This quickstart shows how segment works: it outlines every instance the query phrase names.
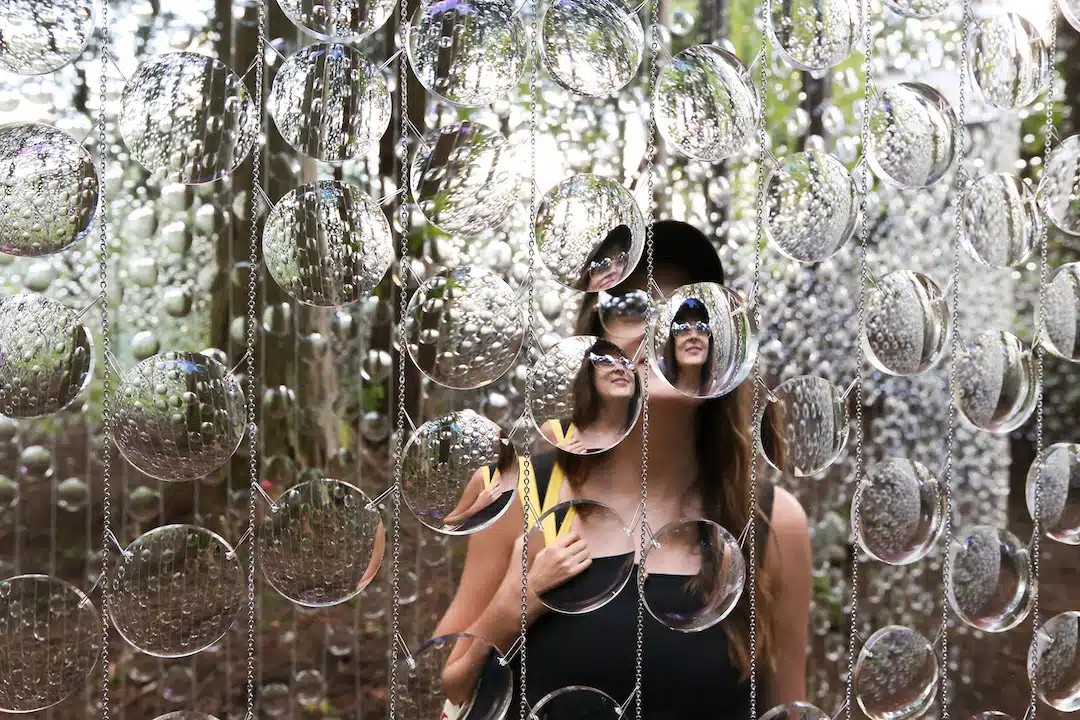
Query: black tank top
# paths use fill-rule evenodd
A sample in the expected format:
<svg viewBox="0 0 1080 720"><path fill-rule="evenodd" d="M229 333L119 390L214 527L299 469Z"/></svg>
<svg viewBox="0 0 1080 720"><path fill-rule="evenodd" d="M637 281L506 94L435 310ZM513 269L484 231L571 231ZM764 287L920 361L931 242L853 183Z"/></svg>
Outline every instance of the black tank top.
<svg viewBox="0 0 1080 720"><path fill-rule="evenodd" d="M627 700L635 684L637 594L636 572L612 601L581 616L547 612L530 627L527 634L527 699L531 708L551 692L571 686L584 686L605 692L619 705ZM749 713L749 683L731 662L724 622L700 632L679 632L660 624L646 611L643 630L642 711L644 720L745 720ZM698 606L701 602L688 595L686 576L650 574L650 595L670 608ZM541 720L605 720L596 714L601 705L581 694L581 705L574 708L568 695L561 702L548 706L551 712L541 714ZM767 484L761 490L756 538L758 566L763 564L774 493L773 485ZM581 583L589 575L619 572L615 566L628 560L623 556L595 559L588 572L574 579ZM539 498L544 498L553 460L549 455L534 458ZM514 695L506 718L517 717L521 666L516 656L511 662Z"/></svg>

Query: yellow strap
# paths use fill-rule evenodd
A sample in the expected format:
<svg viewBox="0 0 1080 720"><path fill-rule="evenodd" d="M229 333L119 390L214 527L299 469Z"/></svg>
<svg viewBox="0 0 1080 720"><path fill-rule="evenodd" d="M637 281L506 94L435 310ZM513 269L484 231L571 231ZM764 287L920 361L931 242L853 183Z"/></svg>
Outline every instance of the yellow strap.
<svg viewBox="0 0 1080 720"><path fill-rule="evenodd" d="M485 488L490 486L498 472L497 470L493 473L491 468L487 466L482 468L482 475L483 483Z"/></svg>
<svg viewBox="0 0 1080 720"><path fill-rule="evenodd" d="M528 520L530 526L536 522L538 517L529 514L529 505L542 515L559 503L559 497L565 474L561 466L557 462L553 465L551 474L546 488L543 503L539 498L538 485L535 472L530 472L529 492L525 492L524 481L526 462L525 457L519 457L519 479L518 494L522 501L525 513L529 515ZM544 518L543 529L546 545L550 545L569 528L575 514L574 508L570 508L562 523L557 528L555 515L551 514ZM529 502L525 504L526 495Z"/></svg>

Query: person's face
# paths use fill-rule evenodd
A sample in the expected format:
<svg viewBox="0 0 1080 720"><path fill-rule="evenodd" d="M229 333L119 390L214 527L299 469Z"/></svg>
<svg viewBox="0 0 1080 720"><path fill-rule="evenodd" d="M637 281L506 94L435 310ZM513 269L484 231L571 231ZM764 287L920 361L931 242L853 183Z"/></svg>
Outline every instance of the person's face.
<svg viewBox="0 0 1080 720"><path fill-rule="evenodd" d="M604 399L630 399L634 393L634 363L620 353L599 353L593 352L588 356L593 368L595 386L598 394Z"/></svg>
<svg viewBox="0 0 1080 720"><path fill-rule="evenodd" d="M604 253L589 264L586 292L597 292L609 289L619 282L625 273L628 260L628 252L614 249L609 253Z"/></svg>
<svg viewBox="0 0 1080 720"><path fill-rule="evenodd" d="M640 371L650 373L650 402L671 402L694 405L699 404L702 400L694 397L690 397L671 386L667 380L662 378L648 362L648 356L644 342L646 338L646 323L639 320L621 319L617 335L605 328L604 337L619 347L627 357L635 360ZM682 268L663 265L658 265L654 270L654 281L664 295L668 296L680 287L690 283L690 275ZM646 289L645 272L635 272L614 290L620 294L626 292ZM636 328L636 332L622 332L632 328Z"/></svg>
<svg viewBox="0 0 1080 720"><path fill-rule="evenodd" d="M674 345L674 351L675 361L680 372L688 370L699 370L707 362L709 344L710 330L708 324L701 320L691 318L684 321L672 323L671 334Z"/></svg>

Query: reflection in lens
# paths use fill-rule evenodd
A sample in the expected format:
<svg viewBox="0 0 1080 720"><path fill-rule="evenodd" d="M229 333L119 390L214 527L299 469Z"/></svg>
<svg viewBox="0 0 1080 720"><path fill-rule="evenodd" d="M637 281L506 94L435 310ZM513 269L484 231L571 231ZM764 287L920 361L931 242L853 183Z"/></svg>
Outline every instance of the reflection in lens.
<svg viewBox="0 0 1080 720"><path fill-rule="evenodd" d="M766 190L766 206L767 218L765 229L770 242L781 254L795 261L811 263L824 261L835 254L847 241L854 231L859 212L855 186L845 166L833 156L825 153L808 151L789 155L783 166L770 173Z"/></svg>
<svg viewBox="0 0 1080 720"><path fill-rule="evenodd" d="M1005 332L990 331L978 335L966 348L962 348L957 360L955 400L960 414L973 425L989 432L1000 434L1011 432L1025 423L1035 411L1038 398L1038 382L1033 355L1015 336Z"/></svg>
<svg viewBox="0 0 1080 720"><path fill-rule="evenodd" d="M1034 101L1043 90L1049 67L1049 56L1039 30L1027 19L1016 13L998 13L982 20L979 24L973 50L972 75L987 102L997 108L1010 109L1022 107Z"/></svg>
<svg viewBox="0 0 1080 720"><path fill-rule="evenodd" d="M1080 194L1077 190L1080 185L1080 135L1074 135L1063 140L1051 154L1042 172L1038 192L1040 203L1049 218L1059 229L1074 235L1080 235Z"/></svg>
<svg viewBox="0 0 1080 720"><path fill-rule="evenodd" d="M869 359L880 371L893 375L906 376L925 372L934 366L946 353L951 331L951 321L945 297L941 290L931 278L923 274L905 270L890 273L876 283L867 300L865 331L861 338Z"/></svg>
<svg viewBox="0 0 1080 720"><path fill-rule="evenodd" d="M965 623L975 628L989 632L1003 632L1016 626L1025 619L1032 605L1030 556L1027 547L1008 531L986 525L975 525L963 529L954 540L950 549L952 572L948 595L950 606Z"/></svg>
<svg viewBox="0 0 1080 720"><path fill-rule="evenodd" d="M877 631L868 639L859 654L854 671L854 694L861 710L872 720L904 720L920 715L928 709L934 700L939 676L937 657L930 643L918 632L902 626L888 626Z"/></svg>
<svg viewBox="0 0 1080 720"><path fill-rule="evenodd" d="M1039 496L1039 514L1041 530L1050 538L1069 545L1080 545L1080 443L1057 443L1043 449L1041 479L1038 461L1033 461L1027 475L1026 498L1029 515L1035 518L1035 494L1037 481L1041 486Z"/></svg>
<svg viewBox="0 0 1080 720"><path fill-rule="evenodd" d="M926 187L940 180L951 165L955 156L954 139L955 114L940 92L922 83L905 82L888 87L879 94L876 102L870 109L870 132L867 159L872 170L885 184L900 188L915 188Z"/></svg>
<svg viewBox="0 0 1080 720"><path fill-rule="evenodd" d="M545 67L560 85L574 92L589 96L602 97L617 91L629 83L638 71L644 53L645 37L639 17L623 0L561 0L547 5L541 21L540 54Z"/></svg>
<svg viewBox="0 0 1080 720"><path fill-rule="evenodd" d="M580 553L574 556L582 563L587 557L591 562L576 574L555 579L552 586L536 588L537 595L546 607L561 614L578 615L588 613L605 605L621 592L629 580L635 566L635 552L634 541L619 515L607 505L589 500L569 500L556 505L540 515L530 534L531 573L539 563L547 563L575 532L581 538L572 549Z"/></svg>
<svg viewBox="0 0 1080 720"><path fill-rule="evenodd" d="M697 283L678 288L659 309L648 347L653 366L666 382L681 393L690 397L718 397L734 390L748 375L757 357L758 333L744 298L735 291L716 283Z"/></svg>
<svg viewBox="0 0 1080 720"><path fill-rule="evenodd" d="M833 464L845 448L849 429L844 397L838 388L824 379L808 376L801 376L785 381L775 388L759 412L760 439L762 455L776 470L799 477L807 477L821 472Z"/></svg>
<svg viewBox="0 0 1080 720"><path fill-rule="evenodd" d="M1056 270L1046 291L1043 318L1044 339L1047 350L1059 357L1074 362L1080 362L1080 261L1063 265Z"/></svg>
<svg viewBox="0 0 1080 720"><path fill-rule="evenodd" d="M594 336L574 336L560 341L541 358L534 370L535 391L532 408L532 416L538 430L545 440L562 450L580 455L607 451L623 440L636 422L642 403L640 377L632 360L614 343Z"/></svg>
<svg viewBox="0 0 1080 720"><path fill-rule="evenodd" d="M583 686L570 686L550 693L539 701L531 710L528 720L616 720L624 715L618 702L602 691Z"/></svg>
<svg viewBox="0 0 1080 720"><path fill-rule="evenodd" d="M797 701L772 708L761 716L760 720L831 720L829 715L820 710L815 706L805 702Z"/></svg>
<svg viewBox="0 0 1080 720"><path fill-rule="evenodd" d="M646 607L654 618L666 627L683 632L696 632L704 630L722 621L734 608L742 594L745 580L745 563L738 541L724 528L708 519L674 521L656 533L647 547L643 563L646 574L644 590Z"/></svg>
<svg viewBox="0 0 1080 720"><path fill-rule="evenodd" d="M1051 707L1065 713L1080 711L1080 612L1069 611L1051 618L1037 631L1029 655L1028 670L1031 678L1031 668L1035 669L1035 685L1038 698Z"/></svg>
<svg viewBox="0 0 1080 720"><path fill-rule="evenodd" d="M769 30L781 54L799 69L813 71L824 71L841 63L850 56L859 40L859 31L861 27L860 6L856 0L797 0L772 4Z"/></svg>
<svg viewBox="0 0 1080 720"><path fill-rule="evenodd" d="M1008 173L992 173L976 179L966 188L963 206L963 243L973 258L983 264L994 267L1014 267L1024 262L1033 253L1042 231L1043 218L1034 194L1023 181Z"/></svg>
<svg viewBox="0 0 1080 720"><path fill-rule="evenodd" d="M440 533L462 535L482 530L499 519L512 502L518 480L518 460L513 444L497 424L470 409L441 416L424 423L410 438L404 450L402 494L408 508L425 526Z"/></svg>
<svg viewBox="0 0 1080 720"><path fill-rule="evenodd" d="M922 464L907 459L891 458L882 463L859 482L852 504L852 524L861 547L870 555L883 562L896 565L906 565L923 558L936 543L944 527L945 496L936 477Z"/></svg>
<svg viewBox="0 0 1080 720"><path fill-rule="evenodd" d="M355 596L370 584L381 564L385 541L382 517L362 491L347 482L326 478L304 481L283 493L277 502L279 508L269 516L257 536L258 562L269 585L286 599L305 607L325 607L342 603Z"/></svg>
<svg viewBox="0 0 1080 720"><path fill-rule="evenodd" d="M462 633L431 638L409 656L402 658L400 667L399 710L407 720L431 720L441 717L459 720L503 720L510 706L512 695L512 670L498 650L480 637ZM452 654L458 655L453 662L449 662Z"/></svg>
<svg viewBox="0 0 1080 720"><path fill-rule="evenodd" d="M612 292L602 291L598 293L597 310L600 321L607 334L620 339L638 339L644 336L647 329L652 304L648 292L644 290L633 290L620 293L616 290Z"/></svg>

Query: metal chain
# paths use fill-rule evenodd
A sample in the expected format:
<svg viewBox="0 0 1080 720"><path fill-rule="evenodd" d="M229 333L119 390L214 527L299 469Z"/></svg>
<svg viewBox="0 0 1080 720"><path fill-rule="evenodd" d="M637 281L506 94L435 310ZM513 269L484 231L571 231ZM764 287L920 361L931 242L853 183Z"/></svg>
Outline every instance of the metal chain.
<svg viewBox="0 0 1080 720"><path fill-rule="evenodd" d="M110 635L109 608L112 596L109 581L110 547L112 537L111 472L112 439L110 394L111 390L110 365L111 341L109 321L108 280L107 187L106 178L108 145L106 131L107 78L110 61L109 24L108 26L109 0L102 0L101 31L101 70L99 92L98 144L99 208L100 245L99 252L99 306L102 328L102 366L103 376L102 399L102 443L101 458L103 477L103 515L100 583L102 594L100 606L101 618L101 647L100 666L102 689L102 720L108 720L110 711L110 678L109 645Z"/></svg>
<svg viewBox="0 0 1080 720"><path fill-rule="evenodd" d="M855 487L859 485L864 476L864 444L863 405L864 401L863 372L865 361L865 347L861 340L866 328L866 296L869 279L867 252L869 229L868 212L868 200L871 177L866 158L870 137L870 116L873 99L872 58L873 54L872 17L869 0L862 2L863 24L863 41L865 45L865 54L863 67L864 95L861 129L862 160L859 164L860 178L858 191L860 206L859 249L858 344L856 374L856 429ZM847 668L847 675L845 683L845 706L848 719L853 715L853 691L858 633L858 610L859 548L857 543L853 543L851 560L852 570ZM856 532L861 520L861 505L856 502L853 507L852 532Z"/></svg>
<svg viewBox="0 0 1080 720"><path fill-rule="evenodd" d="M649 541L647 514L650 415L649 410L650 384L650 369L647 364L643 374L642 421L641 514L639 534L639 561L637 577L637 606L635 652L635 718L641 720L643 711L643 642L645 607L645 564L646 548ZM650 14L650 39L647 130L646 173L648 220L646 228L646 292L650 293L654 283L654 226L656 207L654 199L656 142L655 101L654 93L659 75L659 65L657 61L660 51L659 20L660 0L652 0ZM649 342L647 332L645 342Z"/></svg>
<svg viewBox="0 0 1080 720"><path fill-rule="evenodd" d="M259 273L259 216L263 175L262 160L264 72L264 59L266 31L266 0L258 0L258 32L255 63L255 97L257 105L259 133L253 148L252 176L249 221L250 236L246 342L246 366L248 378L247 408L249 473L248 524L247 532L249 540L247 590L248 609L247 628L247 651L246 720L255 720L256 649L257 627L256 572L256 504L260 495L259 481L258 430L256 414L257 392L256 369L256 344L257 288Z"/></svg>
<svg viewBox="0 0 1080 720"><path fill-rule="evenodd" d="M969 179L966 168L966 89L970 68L970 35L973 19L971 0L964 0L962 7L961 36L961 48L958 90L958 108L955 140L957 157L955 224L953 243L952 296L950 309L952 332L949 366L949 403L947 419L946 457L944 475L945 498L944 531L945 542L942 563L942 576L940 672L940 699L942 720L949 720L948 680L949 676L949 609L948 594L952 579L951 549L954 537L953 508L953 452L955 443L957 410L955 396L957 378L956 364L961 334L959 319L961 248L964 226L964 207L966 186Z"/></svg>
<svg viewBox="0 0 1080 720"><path fill-rule="evenodd" d="M398 690L398 668L400 625L401 499L406 406L406 335L405 330L408 301L409 254L408 231L409 227L408 168L409 155L408 151L409 113L408 86L409 75L406 55L408 20L408 0L399 0L399 40L398 77L400 105L399 120L399 166L398 189L400 200L398 208L399 230L399 274L398 363L396 429L394 453L392 520L391 622L388 713L390 720L395 719Z"/></svg>
<svg viewBox="0 0 1080 720"><path fill-rule="evenodd" d="M761 376L761 360L759 352L754 363L753 400L751 438L749 517L747 541L749 558L749 662L750 678L749 717L754 720L758 717L757 707L758 693L757 670L757 552L756 533L758 469L760 436L761 386L765 384ZM758 149L757 168L756 225L754 257L754 275L749 302L753 315L755 328L761 328L759 299L763 249L765 241L766 188L767 169L770 159L767 130L768 88L768 49L771 0L764 0L762 7L762 21L760 63L760 88L757 130Z"/></svg>
<svg viewBox="0 0 1080 720"><path fill-rule="evenodd" d="M1040 627L1039 583L1040 573L1041 513L1041 496L1043 476L1044 426L1044 399L1043 384L1045 349L1041 340L1037 340L1036 355L1037 408L1036 413L1036 480L1032 507L1033 533L1031 548L1032 574L1031 588L1032 596L1032 646L1034 649ZM1054 85L1057 50L1057 0L1050 0L1049 7L1050 62L1047 89L1045 124L1045 142L1042 168L1045 173L1052 150L1054 133ZM1040 258L1039 263L1039 292L1035 326L1035 337L1039 339L1043 331L1049 263L1048 258L1048 222L1043 222L1039 239ZM1030 690L1028 720L1036 720L1038 700L1036 676L1037 672L1037 655L1029 652L1029 670Z"/></svg>
<svg viewBox="0 0 1080 720"><path fill-rule="evenodd" d="M528 255L528 268L525 280L527 290L524 345L526 356L526 374L524 408L525 414L531 414L534 391L534 375L533 364L529 356L536 341L534 323L535 281L534 232L538 193L537 180L537 82L539 57L536 46L539 36L539 24L540 0L534 0L531 7L530 29L531 33L530 69L528 79L529 105L529 123L530 199L526 251ZM526 720L529 714L529 706L527 698L527 647L526 636L528 628L528 565L531 504L529 500L532 465L532 421L527 417L523 424L522 502L524 520L521 561L521 592L519 652L519 720Z"/></svg>

